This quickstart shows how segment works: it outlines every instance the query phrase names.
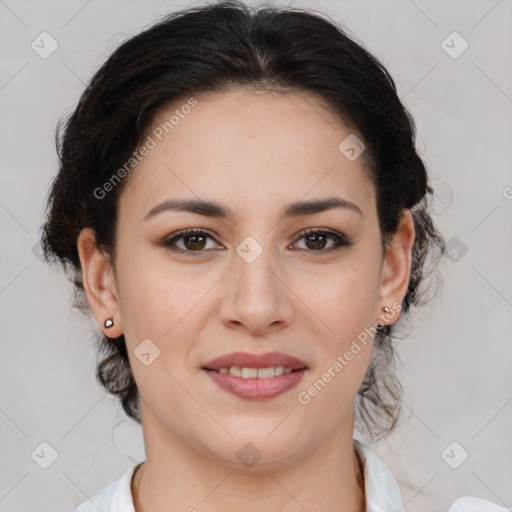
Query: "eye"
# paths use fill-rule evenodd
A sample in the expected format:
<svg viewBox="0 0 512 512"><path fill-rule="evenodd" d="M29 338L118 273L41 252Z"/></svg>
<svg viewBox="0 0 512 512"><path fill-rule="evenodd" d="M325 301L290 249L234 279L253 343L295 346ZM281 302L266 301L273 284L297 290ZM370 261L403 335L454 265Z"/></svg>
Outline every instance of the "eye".
<svg viewBox="0 0 512 512"><path fill-rule="evenodd" d="M354 244L343 234L328 230L318 229L309 229L301 234L299 240L305 239L306 248L300 248L312 252L324 252L322 253L338 250L344 247L348 247ZM326 244L329 239L334 242L326 248Z"/></svg>
<svg viewBox="0 0 512 512"><path fill-rule="evenodd" d="M214 240L212 236L207 232L203 230L190 228L192 229L183 230L177 233L173 236L163 241L162 244L167 247L176 252L189 253L199 253L208 249L207 244L207 240ZM179 247L176 243L183 241L183 246Z"/></svg>

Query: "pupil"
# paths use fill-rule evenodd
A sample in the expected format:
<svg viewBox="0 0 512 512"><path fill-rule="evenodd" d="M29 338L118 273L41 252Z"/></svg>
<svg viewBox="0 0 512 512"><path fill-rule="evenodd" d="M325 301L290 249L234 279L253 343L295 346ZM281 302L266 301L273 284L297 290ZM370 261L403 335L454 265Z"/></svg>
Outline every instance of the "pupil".
<svg viewBox="0 0 512 512"><path fill-rule="evenodd" d="M317 249L321 249L325 240L325 236L321 234L310 234L308 238L309 240L317 238L316 243L314 240L313 243L314 247L313 248ZM320 241L317 239L321 239ZM316 246L314 245L317 244ZM319 247L318 245L319 243Z"/></svg>
<svg viewBox="0 0 512 512"><path fill-rule="evenodd" d="M200 250L204 248L204 238L206 237L199 235L190 235L186 237L188 242L192 240L196 240L191 243L186 244L188 249L198 249ZM202 245L201 247L196 247L197 244ZM201 241L197 242L197 238L198 239L202 240L202 243Z"/></svg>

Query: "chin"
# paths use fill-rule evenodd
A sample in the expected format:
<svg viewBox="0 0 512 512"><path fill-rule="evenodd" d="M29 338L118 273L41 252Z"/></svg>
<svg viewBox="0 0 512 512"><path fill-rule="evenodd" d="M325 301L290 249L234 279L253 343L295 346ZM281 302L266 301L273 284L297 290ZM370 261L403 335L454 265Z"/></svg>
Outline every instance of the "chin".
<svg viewBox="0 0 512 512"><path fill-rule="evenodd" d="M241 469L274 470L289 464L299 457L301 452L299 440L288 430L283 428L280 432L275 427L279 422L272 421L273 428L267 429L266 422L264 427L258 427L253 421L252 425L247 425L239 431L235 432L226 427L233 437L231 437L224 432L212 439L211 432L201 445L201 451L206 450L207 454L221 460L224 465ZM198 446L197 441L194 446Z"/></svg>

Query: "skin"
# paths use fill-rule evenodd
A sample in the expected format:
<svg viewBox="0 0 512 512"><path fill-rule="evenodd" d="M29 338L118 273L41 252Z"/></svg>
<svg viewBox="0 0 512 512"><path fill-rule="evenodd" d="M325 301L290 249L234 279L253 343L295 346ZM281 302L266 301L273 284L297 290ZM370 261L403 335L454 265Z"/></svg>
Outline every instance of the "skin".
<svg viewBox="0 0 512 512"><path fill-rule="evenodd" d="M350 162L337 147L352 132L330 114L316 97L295 92L286 95L238 88L221 93L196 96L199 104L138 164L129 177L118 204L117 246L114 260L96 246L93 232L87 228L80 233L78 244L87 298L99 327L112 339L124 333L139 393L147 460L136 473L132 486L136 511L177 510L223 511L228 510L291 512L338 510L360 512L365 510L363 473L353 448L354 400L370 361L373 339L306 406L298 402L297 394L311 387L366 327L396 322L397 317L386 321L380 308L401 302L408 288L414 231L411 213L405 210L397 232L383 256L377 217L375 188L365 173L362 157ZM255 401L241 399L220 389L201 368L210 359L235 351L287 353L304 361L309 368L298 386L275 398ZM144 221L145 214L163 201L177 197L218 201L233 210L233 219L220 219L193 213L167 210ZM341 207L293 218L283 218L280 211L291 202L338 196L357 204L363 214ZM158 243L186 227L207 230L213 238L176 241L188 254L179 254ZM329 253L335 239L317 240L301 236L306 227L343 232L354 244ZM260 256L250 264L236 253L236 247L249 235L264 249ZM161 351L159 357L146 367L133 352L147 338ZM250 441L263 456L253 467L245 467L236 453ZM154 127L181 106L176 104L160 112ZM104 319L114 316L114 327L105 330Z"/></svg>

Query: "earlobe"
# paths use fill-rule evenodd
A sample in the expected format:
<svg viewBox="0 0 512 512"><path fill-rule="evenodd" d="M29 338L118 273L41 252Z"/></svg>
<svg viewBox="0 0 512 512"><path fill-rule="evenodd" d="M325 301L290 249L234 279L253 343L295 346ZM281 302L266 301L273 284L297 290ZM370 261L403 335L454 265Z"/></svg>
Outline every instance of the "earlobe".
<svg viewBox="0 0 512 512"><path fill-rule="evenodd" d="M403 212L397 231L386 248L381 276L380 291L380 300L379 304L392 305L401 305L407 291L410 279L410 274L412 258L412 249L414 244L415 236L414 222L411 210L407 209ZM395 315L393 321L383 322L389 324L394 323L398 318L399 315Z"/></svg>
<svg viewBox="0 0 512 512"><path fill-rule="evenodd" d="M118 303L117 290L115 285L114 272L111 261L110 256L104 251L97 247L95 233L90 227L82 229L77 240L77 247L80 259L84 289L91 310L98 324L106 336L113 338L120 336L123 332ZM106 320L112 320L112 324L109 328Z"/></svg>

